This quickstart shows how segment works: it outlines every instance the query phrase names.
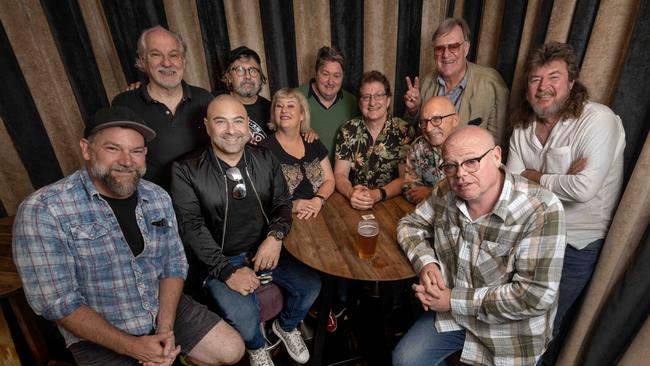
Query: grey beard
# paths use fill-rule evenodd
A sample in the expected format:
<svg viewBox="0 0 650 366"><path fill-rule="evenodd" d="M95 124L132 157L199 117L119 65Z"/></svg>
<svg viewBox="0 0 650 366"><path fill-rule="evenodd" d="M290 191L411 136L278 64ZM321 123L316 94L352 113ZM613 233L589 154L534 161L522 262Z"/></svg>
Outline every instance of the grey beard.
<svg viewBox="0 0 650 366"><path fill-rule="evenodd" d="M261 87L257 87L254 83L241 83L240 85L234 88L236 93L244 97L251 97L257 95L261 89ZM250 84L254 86L254 88L249 90L245 89L244 86L246 84Z"/></svg>
<svg viewBox="0 0 650 366"><path fill-rule="evenodd" d="M132 195L135 191L140 180L146 171L146 167L141 170L136 170L136 174L130 182L121 183L110 174L110 170L105 170L98 167L92 163L89 169L89 173L98 180L102 181L111 192L120 197L127 197Z"/></svg>

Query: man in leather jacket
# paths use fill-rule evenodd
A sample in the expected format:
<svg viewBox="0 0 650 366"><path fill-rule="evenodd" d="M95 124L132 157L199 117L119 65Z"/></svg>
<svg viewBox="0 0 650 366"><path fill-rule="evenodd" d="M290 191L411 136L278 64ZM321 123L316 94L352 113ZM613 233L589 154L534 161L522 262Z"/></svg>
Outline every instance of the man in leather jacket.
<svg viewBox="0 0 650 366"><path fill-rule="evenodd" d="M289 231L291 224L291 202L286 183L279 164L268 150L247 144L250 139L247 114L242 104L232 96L222 95L211 101L204 124L212 142L208 148L184 158L173 164L171 190L182 239L198 259L204 286L226 320L240 332L248 350L251 365L273 365L270 357L264 348L265 342L259 327L259 309L254 292L260 285L260 278L271 270L273 282L285 290L285 305L272 329L284 343L290 356L299 363L308 362L309 353L296 327L303 318L320 291L320 282L317 274L282 250L282 241Z"/></svg>

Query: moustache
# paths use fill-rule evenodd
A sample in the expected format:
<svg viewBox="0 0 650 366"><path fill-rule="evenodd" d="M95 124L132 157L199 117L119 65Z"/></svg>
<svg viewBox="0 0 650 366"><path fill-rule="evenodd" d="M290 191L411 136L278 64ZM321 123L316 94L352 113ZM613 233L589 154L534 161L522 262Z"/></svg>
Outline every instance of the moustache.
<svg viewBox="0 0 650 366"><path fill-rule="evenodd" d="M537 98L540 98L550 96L555 96L555 93L551 91L547 91L543 92L539 92L535 94L536 99Z"/></svg>

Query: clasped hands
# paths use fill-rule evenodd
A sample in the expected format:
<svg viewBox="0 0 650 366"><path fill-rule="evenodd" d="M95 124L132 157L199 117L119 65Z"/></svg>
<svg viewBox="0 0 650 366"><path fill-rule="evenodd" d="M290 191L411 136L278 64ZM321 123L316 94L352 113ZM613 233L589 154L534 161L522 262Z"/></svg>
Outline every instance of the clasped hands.
<svg viewBox="0 0 650 366"><path fill-rule="evenodd" d="M133 351L136 352L130 355L136 359L144 366L171 366L181 350L180 345L176 345L174 333L171 327L161 327L156 329L156 334L137 337L133 343Z"/></svg>
<svg viewBox="0 0 650 366"><path fill-rule="evenodd" d="M261 284L256 272L260 270L272 270L277 267L283 242L278 240L272 236L268 236L259 247L255 255L252 259L253 263L253 268L245 267L238 268L226 281L226 285L231 289L237 292L243 296L246 296L254 292Z"/></svg>
<svg viewBox="0 0 650 366"><path fill-rule="evenodd" d="M375 203L381 200L381 194L377 188L372 190L365 186L361 185L357 185L352 188L350 194L350 203L353 208L360 210L368 210L372 208Z"/></svg>
<svg viewBox="0 0 650 366"><path fill-rule="evenodd" d="M438 312L445 312L451 310L451 289L447 288L438 267L435 263L430 263L423 267L423 268L420 272L420 280L418 284L413 284L412 288L415 292L415 296L421 303L425 311L430 310Z"/></svg>

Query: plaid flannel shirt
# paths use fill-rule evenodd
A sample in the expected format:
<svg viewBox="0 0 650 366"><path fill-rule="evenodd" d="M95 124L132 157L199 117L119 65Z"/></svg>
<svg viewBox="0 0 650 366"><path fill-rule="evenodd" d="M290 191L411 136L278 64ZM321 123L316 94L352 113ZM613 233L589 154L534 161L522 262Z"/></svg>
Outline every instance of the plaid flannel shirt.
<svg viewBox="0 0 650 366"><path fill-rule="evenodd" d="M137 188L138 201L136 209L137 222L144 240L144 251L135 258L109 205L97 192L85 168L36 192L22 203L18 211L13 228L13 257L21 277L25 294L35 312L52 321L66 317L82 305L88 306L105 318L111 324L125 332L134 335L149 334L154 327L159 308L159 283L161 278L174 277L186 278L187 264L170 198L163 189L142 179ZM59 327L68 346L81 340L63 328Z"/></svg>
<svg viewBox="0 0 650 366"><path fill-rule="evenodd" d="M464 201L458 199L444 179L439 183L427 200L418 205L415 211L401 220L398 225L398 241L414 266L416 273L429 263L438 263L447 286L451 290L451 312L437 312L435 326L439 332L465 329L467 333L460 361L480 365L533 365L543 353L551 336L553 320L557 309L557 297L566 241L564 211L559 199L549 191L524 178L506 172L501 194L491 213L473 222L468 216Z"/></svg>

